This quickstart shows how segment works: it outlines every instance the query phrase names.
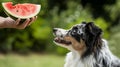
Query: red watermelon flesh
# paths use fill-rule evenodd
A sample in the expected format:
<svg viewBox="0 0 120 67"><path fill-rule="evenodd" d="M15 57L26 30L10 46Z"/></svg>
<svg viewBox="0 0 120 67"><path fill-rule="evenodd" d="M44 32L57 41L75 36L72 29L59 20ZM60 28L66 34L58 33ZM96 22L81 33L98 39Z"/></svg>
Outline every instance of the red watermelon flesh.
<svg viewBox="0 0 120 67"><path fill-rule="evenodd" d="M28 3L19 4L13 5L13 3L11 2L5 2L7 3L2 3L2 5L6 12L11 15L17 18L22 18L20 19L24 18L22 19L30 18L37 15L39 13L41 6L41 5L34 4Z"/></svg>

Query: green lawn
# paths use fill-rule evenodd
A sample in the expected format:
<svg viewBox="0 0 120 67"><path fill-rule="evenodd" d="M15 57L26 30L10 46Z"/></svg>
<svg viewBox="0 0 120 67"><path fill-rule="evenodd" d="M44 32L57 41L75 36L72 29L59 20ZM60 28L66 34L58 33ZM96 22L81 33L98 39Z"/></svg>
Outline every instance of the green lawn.
<svg viewBox="0 0 120 67"><path fill-rule="evenodd" d="M63 56L51 55L44 55L34 54L26 56L23 56L14 54L10 54L8 55L0 55L0 67L63 67L64 61L64 57Z"/></svg>

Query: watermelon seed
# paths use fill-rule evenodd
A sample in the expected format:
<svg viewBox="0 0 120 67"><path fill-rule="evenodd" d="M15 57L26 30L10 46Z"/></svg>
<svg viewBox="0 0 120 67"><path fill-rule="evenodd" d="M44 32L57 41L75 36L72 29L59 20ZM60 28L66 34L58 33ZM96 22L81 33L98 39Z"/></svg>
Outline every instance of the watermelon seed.
<svg viewBox="0 0 120 67"><path fill-rule="evenodd" d="M16 12L19 12L19 10L16 10Z"/></svg>

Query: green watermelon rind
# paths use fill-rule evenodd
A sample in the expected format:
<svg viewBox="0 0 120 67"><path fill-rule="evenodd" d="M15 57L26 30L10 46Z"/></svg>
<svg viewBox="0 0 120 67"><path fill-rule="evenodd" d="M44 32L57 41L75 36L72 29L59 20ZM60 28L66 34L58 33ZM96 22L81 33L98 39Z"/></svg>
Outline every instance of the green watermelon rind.
<svg viewBox="0 0 120 67"><path fill-rule="evenodd" d="M15 20L19 19L11 15L4 10L5 14L9 17L10 17Z"/></svg>
<svg viewBox="0 0 120 67"><path fill-rule="evenodd" d="M31 18L35 16L40 12L41 6L42 5L36 5L37 7L37 9L35 13L29 16L19 16L12 13L3 5L6 3L2 3L3 9L4 7L4 12L10 17L15 20L18 18L23 19Z"/></svg>
<svg viewBox="0 0 120 67"><path fill-rule="evenodd" d="M7 16L15 20L15 22L18 18L15 17L9 14L5 11L4 11ZM23 19L19 18L21 19L19 23L21 24L21 23L25 22L26 19L24 18L25 19L21 18Z"/></svg>

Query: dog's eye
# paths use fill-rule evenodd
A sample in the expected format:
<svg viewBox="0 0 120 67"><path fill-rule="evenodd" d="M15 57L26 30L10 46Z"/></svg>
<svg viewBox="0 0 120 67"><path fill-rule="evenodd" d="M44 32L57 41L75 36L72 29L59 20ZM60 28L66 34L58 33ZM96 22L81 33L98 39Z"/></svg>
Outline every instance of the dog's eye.
<svg viewBox="0 0 120 67"><path fill-rule="evenodd" d="M77 29L73 29L71 32L72 35L76 35L78 30Z"/></svg>

